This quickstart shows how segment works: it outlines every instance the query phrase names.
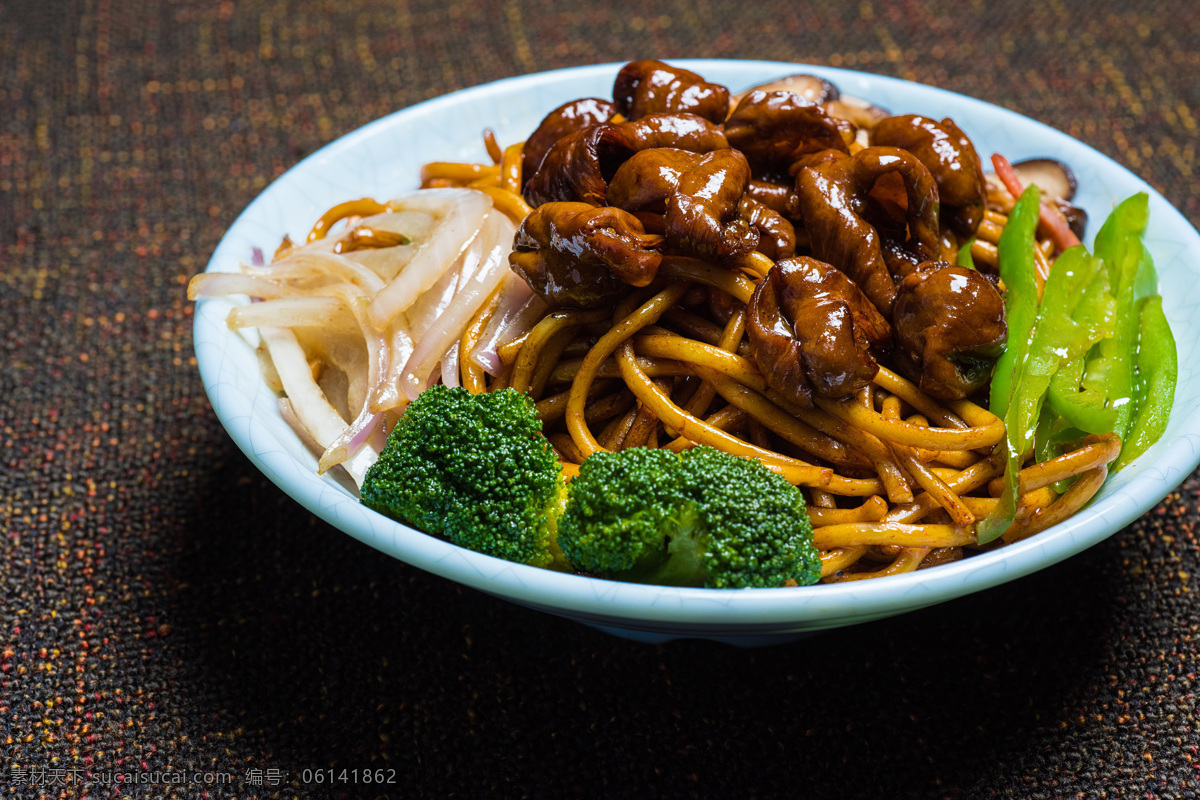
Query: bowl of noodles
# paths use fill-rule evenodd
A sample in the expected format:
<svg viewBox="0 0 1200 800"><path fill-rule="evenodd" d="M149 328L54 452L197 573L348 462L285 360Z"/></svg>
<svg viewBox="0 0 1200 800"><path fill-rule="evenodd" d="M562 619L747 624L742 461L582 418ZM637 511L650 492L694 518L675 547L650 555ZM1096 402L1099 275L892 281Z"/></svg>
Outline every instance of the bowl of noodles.
<svg viewBox="0 0 1200 800"><path fill-rule="evenodd" d="M367 466L359 456L378 446L391 420L386 413L355 415L353 398L379 394L385 373L392 369L393 410L433 382L462 383L468 369L452 359L432 301L405 317L427 333L428 345L371 322L388 318L387 304L404 291L424 297L446 283L394 288L346 264L345 294L334 298L296 297L285 311L302 319L325 318L383 343L387 359L332 341L321 345L335 358L358 362L365 379L326 383L328 424L296 425L302 392L323 391L301 353L312 343L280 326L279 317L258 317L247 296L261 298L262 254L281 253L309 239L316 220L450 214L431 207L462 191L447 181L438 198L350 207L362 198L406 198L431 177L428 165L480 165L491 161L481 133L490 130L497 171L507 162L495 142L521 143L551 110L575 98L610 96L619 65L591 66L513 78L447 95L392 114L332 143L295 166L266 189L231 226L207 265L215 281L197 304L194 334L198 367L214 409L230 436L258 468L286 493L341 531L414 566L513 602L648 642L695 636L750 646L899 614L986 589L1056 563L1106 538L1149 510L1200 463L1200 381L1190 368L1200 325L1191 311L1200 301L1200 281L1189 253L1198 252L1200 237L1183 216L1143 181L1101 154L1062 133L1005 109L930 87L846 70L774 62L697 60L671 62L738 91L798 72L836 85L842 94L900 113L953 118L981 154L1004 153L1009 159L1050 158L1071 165L1079 186L1072 202L1093 220L1084 243L1119 201L1143 191L1148 194L1149 220L1143 239L1156 264L1163 310L1175 333L1179 367L1173 407L1163 435L1148 451L1110 475L1081 509L1038 532L927 568L880 570L880 578L777 588L724 590L646 585L542 569L473 552L379 514L360 503L356 485ZM885 369L881 394L901 398L872 416L824 406L832 430L851 438L874 425L900 425L900 406L937 430L939 413L968 433L955 448L961 453L983 451L990 415L968 402L931 408L903 377ZM475 261L486 266L498 242L510 240L524 210L505 207L506 198L493 192L493 212L477 240ZM509 270L478 267L476 300L462 313L471 318L511 277ZM551 366L523 377L522 389L534 383L548 402ZM410 243L381 224L356 235L382 237L399 250ZM673 354L646 352L644 391L654 392L653 361ZM671 267L673 277L701 280L695 265L685 260ZM819 501L830 521L854 524L858 517L837 517L835 503ZM843 485L848 493L870 494L853 472ZM329 253L338 253L352 234L330 235ZM984 457L963 457L959 472L978 467ZM603 422L595 423L592 440L614 435ZM584 456L562 438L569 462ZM665 347L661 336L647 335L645 347ZM264 366L261 350L266 341L275 363ZM625 433L637 423L636 407L629 411ZM735 297L747 286L722 284ZM886 484L872 490L885 496L895 493ZM914 438L910 455L929 441ZM421 366L400 374L400 362ZM330 210L347 203L339 217ZM743 273L753 280L753 263Z"/></svg>

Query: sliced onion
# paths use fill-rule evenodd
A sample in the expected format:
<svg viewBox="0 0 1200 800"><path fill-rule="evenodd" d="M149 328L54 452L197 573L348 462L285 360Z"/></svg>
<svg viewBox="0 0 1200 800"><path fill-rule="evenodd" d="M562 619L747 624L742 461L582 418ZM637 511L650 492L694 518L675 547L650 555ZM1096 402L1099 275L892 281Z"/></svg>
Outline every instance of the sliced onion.
<svg viewBox="0 0 1200 800"><path fill-rule="evenodd" d="M459 289L476 269L484 256L484 237L477 235L451 268L447 270L434 286L420 296L404 313L414 340L420 340L441 315L451 306Z"/></svg>
<svg viewBox="0 0 1200 800"><path fill-rule="evenodd" d="M316 442L326 449L341 433L348 424L328 401L314 379L306 356L292 332L285 328L260 328L260 334L269 351L285 392L290 399L297 416Z"/></svg>
<svg viewBox="0 0 1200 800"><path fill-rule="evenodd" d="M304 426L297 415L289 398L281 397L278 401L278 408L283 419L296 434L302 443L315 457L319 457L323 450L322 446L316 441Z"/></svg>
<svg viewBox="0 0 1200 800"><path fill-rule="evenodd" d="M484 193L469 189L427 189L389 202L389 206L406 210L422 211L433 214L440 222L409 263L372 301L368 311L376 325L382 328L398 314L406 310L421 293L429 289L458 259L478 233L485 216L492 206L491 198Z"/></svg>
<svg viewBox="0 0 1200 800"><path fill-rule="evenodd" d="M358 485L386 441L388 423L430 383L441 378L450 386L459 385L459 347L464 328L502 283L499 318L491 326L492 353L499 338L533 325L546 307L507 266L516 226L502 213L491 213L492 201L486 194L468 189L423 190L388 203L396 210L360 222L407 234L415 244L334 254L331 248L353 228L289 251L273 264L241 265L242 273L207 273L191 280L188 297L245 294L260 301L233 309L227 321L233 328L256 327L261 332L263 355L286 398L280 402L280 413L318 456L320 473L340 464ZM319 358L349 378L346 408L340 413L314 376L309 357Z"/></svg>
<svg viewBox="0 0 1200 800"><path fill-rule="evenodd" d="M512 222L502 213L488 214L482 235L485 246L485 255L479 266L455 298L454 302L418 342L401 375L400 388L406 397L413 400L428 383L430 373L453 341L460 338L470 320L509 272L508 259L516 229Z"/></svg>
<svg viewBox="0 0 1200 800"><path fill-rule="evenodd" d="M188 286L187 295L189 300L195 300L202 297L213 297L239 294L272 299L295 294L295 291L284 284L259 277L253 277L237 273L225 273L215 272L198 274L191 279Z"/></svg>
<svg viewBox="0 0 1200 800"><path fill-rule="evenodd" d="M504 277L496 310L470 355L470 360L490 375L497 376L502 368L498 352L499 344L512 339L514 332L526 332L546 313L547 306L540 296L534 294L524 279L510 270Z"/></svg>
<svg viewBox="0 0 1200 800"><path fill-rule="evenodd" d="M386 376L370 400L371 410L379 412L398 408L407 404L408 400L401 393L399 387L400 372L415 348L415 344L403 315L400 315L390 323L386 336L389 344L389 363Z"/></svg>
<svg viewBox="0 0 1200 800"><path fill-rule="evenodd" d="M443 384L452 388L460 386L459 350L461 343L461 336L460 339L454 341L444 355L441 361L441 375Z"/></svg>
<svg viewBox="0 0 1200 800"><path fill-rule="evenodd" d="M329 402L314 380L307 359L294 334L286 328L265 327L260 329L260 334L270 353L296 417L318 445L327 450L349 427L345 421ZM361 450L357 455L341 464L360 487L366 470L375 459L376 453Z"/></svg>
<svg viewBox="0 0 1200 800"><path fill-rule="evenodd" d="M362 265L341 255L314 249L311 244L291 251L285 257L266 266L244 266L243 271L248 275L265 277L276 281L299 280L307 278L334 278L351 283L373 297L385 286L384 281L376 274Z"/></svg>
<svg viewBox="0 0 1200 800"><path fill-rule="evenodd" d="M331 296L336 298L351 311L358 325L358 329L365 345L368 358L368 367L365 383L368 388L363 394L362 408L351 409L351 413L359 413L370 404L367 398L376 391L386 372L386 366L389 359L388 340L382 331L374 327L367 314L367 306L370 298L356 287L348 283L344 283L322 288Z"/></svg>
<svg viewBox="0 0 1200 800"><path fill-rule="evenodd" d="M322 474L336 465L343 464L348 460L358 455L380 426L383 420L383 413L371 413L368 407L364 407L363 411L321 455L318 464L318 472Z"/></svg>
<svg viewBox="0 0 1200 800"><path fill-rule="evenodd" d="M365 226L379 231L403 234L411 240L409 244L389 247L358 249L342 255L370 270L385 282L392 280L413 258L438 224L438 220L431 214L417 211L394 211L366 217L341 232L324 246L330 251L338 241L346 240L356 227ZM312 244L321 244L322 239Z"/></svg>
<svg viewBox="0 0 1200 800"><path fill-rule="evenodd" d="M310 326L336 330L357 329L357 323L351 311L338 299L331 297L285 297L233 308L229 313L226 320L228 326L232 329L251 327L285 327Z"/></svg>
<svg viewBox="0 0 1200 800"><path fill-rule="evenodd" d="M384 332L374 327L368 318L366 311L367 298L361 294L356 296L347 283L342 287L348 296L342 300L350 303L366 343L368 355L368 389L354 421L333 441L329 444L319 460L318 469L320 473L357 456L382 421L382 412L375 410L370 399L377 396L387 378L391 359L390 344Z"/></svg>

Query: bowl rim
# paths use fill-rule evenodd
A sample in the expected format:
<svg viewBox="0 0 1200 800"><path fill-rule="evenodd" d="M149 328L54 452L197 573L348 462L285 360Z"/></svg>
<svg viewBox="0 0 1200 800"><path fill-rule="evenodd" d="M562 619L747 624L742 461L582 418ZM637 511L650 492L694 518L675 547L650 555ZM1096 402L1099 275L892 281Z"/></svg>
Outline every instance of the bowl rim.
<svg viewBox="0 0 1200 800"><path fill-rule="evenodd" d="M1150 451L1155 457L1133 466L1119 488L1061 524L1023 541L929 570L866 581L773 589L722 590L650 586L555 572L508 562L463 549L377 514L354 500L357 513L329 493L340 492L354 499L329 476L318 478L313 464L287 463L292 452L255 425L254 395L237 402L239 390L226 373L225 346L239 337L216 321L218 298L198 300L193 329L197 363L205 389L223 426L237 445L264 474L291 497L339 529L407 563L511 601L595 623L645 629L759 630L783 626L813 628L866 620L923 607L989 588L1055 564L1112 535L1153 507L1200 465L1200 415L1191 413L1200 403L1177 392L1168 434ZM1180 239L1181 248L1200 246L1200 237L1185 217L1148 184L1105 155L1055 129L1010 110L943 89L882 75L799 63L729 59L669 59L671 63L724 82L733 74L755 82L802 71L830 79L847 94L858 94L877 103L883 94L917 94L986 116L998 116L995 123L1037 134L1038 152L1055 149L1081 153L1125 189L1150 193L1152 226ZM424 118L507 94L532 91L567 80L573 82L614 76L624 62L566 68L512 77L452 92L388 114L325 145L274 180L242 211L222 237L205 271L225 271L248 253L260 217L279 210L277 194L294 190L299 175L324 169L381 136ZM1173 297L1164 294L1164 305L1176 311L1173 326L1182 319ZM1185 370L1181 345L1180 386Z"/></svg>

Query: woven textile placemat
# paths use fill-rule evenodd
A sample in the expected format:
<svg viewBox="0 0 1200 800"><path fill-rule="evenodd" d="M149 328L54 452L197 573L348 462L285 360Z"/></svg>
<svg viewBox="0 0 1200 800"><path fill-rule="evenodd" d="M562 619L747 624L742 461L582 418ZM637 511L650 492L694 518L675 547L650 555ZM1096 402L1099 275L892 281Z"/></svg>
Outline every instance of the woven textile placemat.
<svg viewBox="0 0 1200 800"><path fill-rule="evenodd" d="M1200 100L1200 7L1191 2L1002 3L892 0L798 3L719 0L579 4L445 0L169 0L0 0L0 797L490 798L494 797L1189 798L1200 796L1196 722L1200 485L1195 474L1144 518L1095 548L1035 576L922 612L758 651L690 641L640 645L469 591L370 550L312 516L264 479L226 436L208 404L194 364L186 281L204 266L227 225L268 183L308 153L379 116L451 90L539 70L636 58L731 57L789 60L859 69L941 86L1022 112L1080 139L1144 177L1196 224L1197 116Z"/></svg>

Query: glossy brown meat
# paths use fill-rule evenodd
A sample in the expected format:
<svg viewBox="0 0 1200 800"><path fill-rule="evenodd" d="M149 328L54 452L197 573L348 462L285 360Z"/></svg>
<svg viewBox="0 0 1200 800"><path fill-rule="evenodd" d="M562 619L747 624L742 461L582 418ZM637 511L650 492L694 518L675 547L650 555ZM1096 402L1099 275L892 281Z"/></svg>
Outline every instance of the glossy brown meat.
<svg viewBox="0 0 1200 800"><path fill-rule="evenodd" d="M700 153L729 147L728 142L720 126L694 114L686 113L671 114L653 114L619 124L629 136L635 148L639 150L667 147Z"/></svg>
<svg viewBox="0 0 1200 800"><path fill-rule="evenodd" d="M607 185L618 167L634 153L635 149L626 132L616 125L600 123L566 135L553 144L535 173L527 180L523 194L530 206L536 207L548 202L584 202L594 205L602 205L606 202Z"/></svg>
<svg viewBox="0 0 1200 800"><path fill-rule="evenodd" d="M724 122L728 112L730 94L727 88L719 84L711 83L695 73L654 60L639 60L625 65L618 74L614 84L613 95L618 111L628 119L634 120L649 114L664 113L671 114L683 112L692 113L718 124Z"/></svg>
<svg viewBox="0 0 1200 800"><path fill-rule="evenodd" d="M759 238L758 250L773 260L788 258L795 254L797 242L794 226L783 215L747 194L742 197L739 206L739 213L748 224L758 232Z"/></svg>
<svg viewBox="0 0 1200 800"><path fill-rule="evenodd" d="M898 367L930 395L945 400L963 399L981 388L987 381L1006 340L1007 333L1003 300L990 281L977 272L942 262L928 262L908 275L899 285L893 315Z"/></svg>
<svg viewBox="0 0 1200 800"><path fill-rule="evenodd" d="M791 220L798 220L800 212L799 200L794 187L794 181L790 180L785 183L781 183L752 179L747 189L747 195L760 202Z"/></svg>
<svg viewBox="0 0 1200 800"><path fill-rule="evenodd" d="M514 249L509 257L510 265L549 305L583 308L602 306L624 295L627 285L645 286L654 279L662 258L658 250L662 237L646 233L640 222L627 212L611 207L597 207L577 202L552 202L540 206L525 218L515 236Z"/></svg>
<svg viewBox="0 0 1200 800"><path fill-rule="evenodd" d="M973 237L986 209L986 185L981 161L971 141L951 119L947 118L940 122L920 115L903 115L884 118L871 131L871 144L897 147L912 153L929 169L938 187L941 220L962 239Z"/></svg>
<svg viewBox="0 0 1200 800"><path fill-rule="evenodd" d="M741 154L728 148L705 154L698 154L672 148L657 148L638 152L619 168L611 181L608 198L609 204L640 215L662 213L666 250L674 254L713 260L749 252L757 247L759 238L751 222L744 218L739 207L749 181L749 168Z"/></svg>
<svg viewBox="0 0 1200 800"><path fill-rule="evenodd" d="M806 256L778 261L752 294L747 316L747 334L753 355L768 384L798 406L811 407L813 393L828 398L845 397L869 383L879 369L869 350L886 347L891 334L887 322L853 282L833 266Z"/></svg>
<svg viewBox="0 0 1200 800"><path fill-rule="evenodd" d="M661 214L665 212L667 200L678 191L682 174L696 166L702 157L698 154L673 148L657 148L638 151L618 168L610 183L608 193L608 203L631 212L651 212Z"/></svg>
<svg viewBox="0 0 1200 800"><path fill-rule="evenodd" d="M598 123L608 122L616 113L615 105L606 100L595 98L584 98L565 103L546 116L535 131L526 140L522 154L522 173L527 176L533 175L541 164L543 159L552 146L562 137Z"/></svg>
<svg viewBox="0 0 1200 800"><path fill-rule="evenodd" d="M848 143L839 124L818 105L797 94L781 91L752 91L743 98L725 124L725 133L731 147L744 152L755 177L774 179L790 176L789 170L796 161L806 154L832 149L848 153Z"/></svg>
<svg viewBox="0 0 1200 800"><path fill-rule="evenodd" d="M753 251L758 245L758 235L740 215L739 205L750 181L750 169L745 157L735 149L723 149L703 155L692 168L680 174L678 190L667 200L664 217L666 245L674 253L712 261Z"/></svg>
<svg viewBox="0 0 1200 800"><path fill-rule="evenodd" d="M937 188L928 170L908 151L886 147L869 147L852 156L828 161L798 171L796 182L803 220L811 240L813 255L848 274L885 317L890 318L897 282L923 262L934 259L939 251Z"/></svg>

